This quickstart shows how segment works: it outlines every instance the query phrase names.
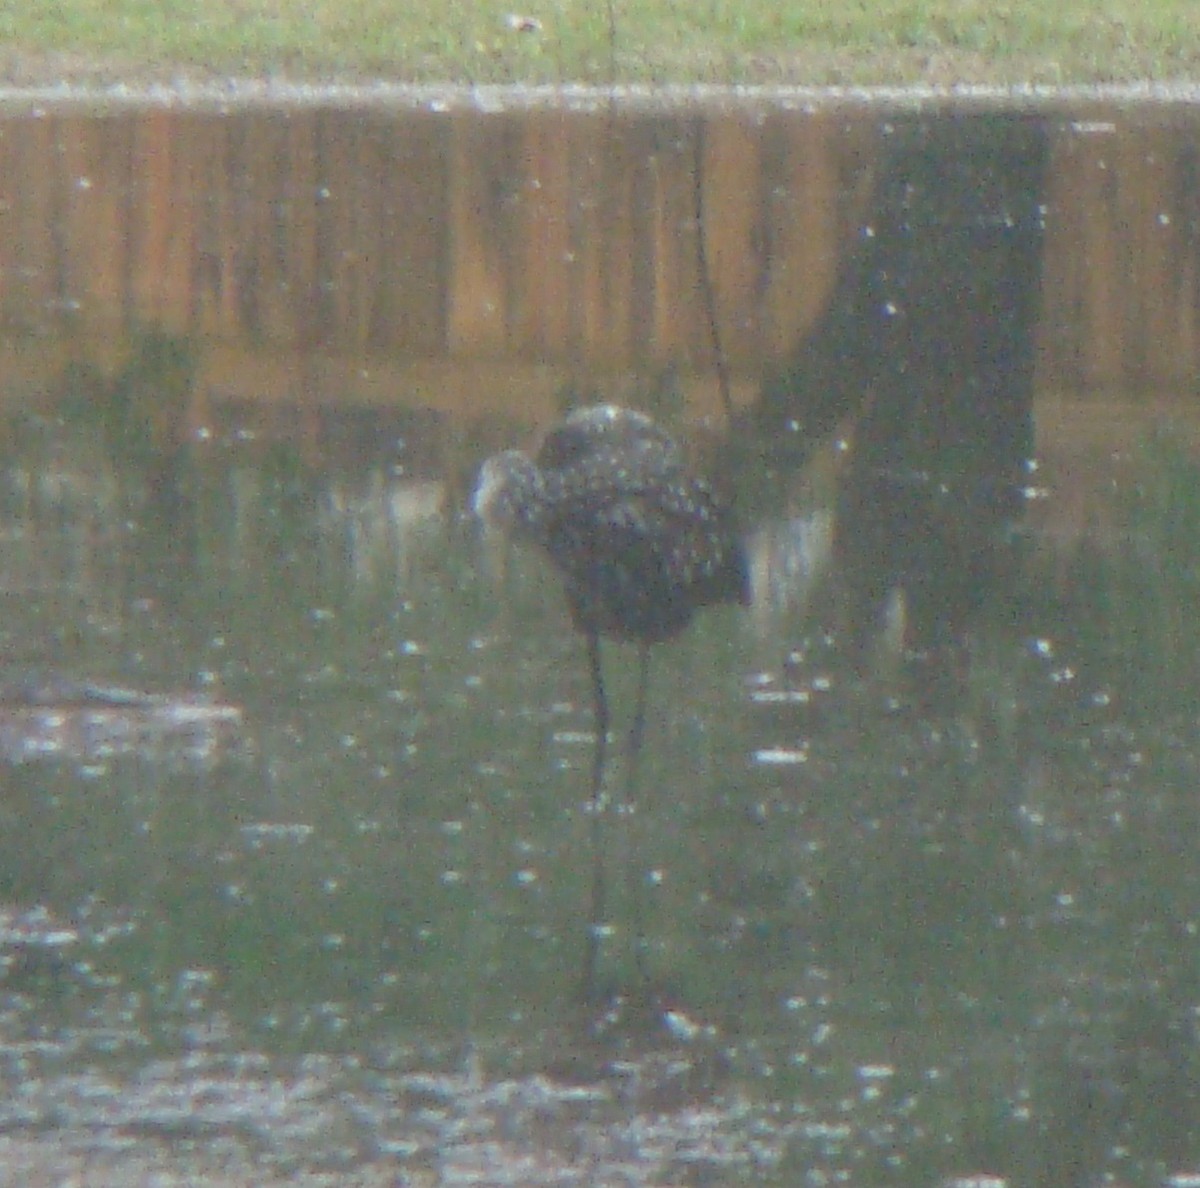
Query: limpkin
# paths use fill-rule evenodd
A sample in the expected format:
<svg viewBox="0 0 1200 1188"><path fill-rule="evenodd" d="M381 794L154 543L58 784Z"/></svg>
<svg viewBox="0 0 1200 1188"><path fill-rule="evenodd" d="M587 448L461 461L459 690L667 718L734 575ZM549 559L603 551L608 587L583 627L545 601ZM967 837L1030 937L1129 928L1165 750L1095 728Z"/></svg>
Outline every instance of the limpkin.
<svg viewBox="0 0 1200 1188"><path fill-rule="evenodd" d="M598 947L598 929L604 909L604 874L599 842L609 718L600 654L600 636L636 643L640 649L637 701L628 741L628 766L631 774L643 741L650 647L679 635L700 608L727 602L749 604L750 596L747 561L731 508L706 480L690 471L679 445L647 415L608 404L577 410L544 437L535 456L509 449L486 460L473 495L473 509L484 523L539 546L561 574L573 623L585 638L592 684L595 738L590 803L597 840L591 940L585 969L585 993L591 992Z"/></svg>

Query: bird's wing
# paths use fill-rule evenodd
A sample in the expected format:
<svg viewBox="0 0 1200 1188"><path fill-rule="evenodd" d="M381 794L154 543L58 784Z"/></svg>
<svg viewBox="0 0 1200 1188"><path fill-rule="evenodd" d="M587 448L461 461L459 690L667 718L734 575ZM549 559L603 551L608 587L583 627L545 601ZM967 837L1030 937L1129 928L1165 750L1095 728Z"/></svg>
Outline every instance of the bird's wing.
<svg viewBox="0 0 1200 1188"><path fill-rule="evenodd" d="M623 473L617 481L604 474L593 475L560 498L544 526L546 547L561 568L570 569L567 558L575 558L575 565L606 565L635 571L647 583L663 590L671 587L684 591L728 567L732 551L741 547L727 510L717 501L707 483L678 473L665 482L661 475L641 476Z"/></svg>

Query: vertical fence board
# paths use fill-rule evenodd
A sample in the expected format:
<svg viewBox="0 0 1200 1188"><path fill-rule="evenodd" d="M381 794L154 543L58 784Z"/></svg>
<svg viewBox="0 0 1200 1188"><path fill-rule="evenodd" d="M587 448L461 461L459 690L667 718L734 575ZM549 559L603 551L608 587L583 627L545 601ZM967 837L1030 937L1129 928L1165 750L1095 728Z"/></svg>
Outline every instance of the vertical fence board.
<svg viewBox="0 0 1200 1188"><path fill-rule="evenodd" d="M566 270L570 281L564 347L567 358L580 359L599 357L606 322L604 274L599 266L599 258L604 246L604 185L611 142L611 124L606 114L599 117L571 121L567 152L566 229L567 249Z"/></svg>
<svg viewBox="0 0 1200 1188"><path fill-rule="evenodd" d="M189 140L192 165L189 178L200 194L192 209L193 225L191 240L191 326L193 333L202 338L220 338L222 308L227 288L224 274L230 265L224 226L229 217L225 212L230 200L227 186L218 179L223 178L225 127L217 117L202 115L196 118Z"/></svg>
<svg viewBox="0 0 1200 1188"><path fill-rule="evenodd" d="M652 337L639 352L640 361L658 367L684 368L711 363L711 334L700 266L699 228L697 224L697 170L703 148L697 147L701 129L695 117L679 117L669 122L663 121L651 132L655 147L644 163L647 207L634 210L635 219L645 223L654 278L650 292ZM719 278L714 277L715 286L719 293Z"/></svg>
<svg viewBox="0 0 1200 1188"><path fill-rule="evenodd" d="M23 120L0 119L0 327L10 327L16 323L19 305L18 262L19 247L16 232L18 215L17 206L18 193L17 168L22 150L21 142L28 134Z"/></svg>
<svg viewBox="0 0 1200 1188"><path fill-rule="evenodd" d="M58 311L65 322L91 322L99 333L111 334L126 323L129 231L127 218L130 154L130 123L124 120L98 120L72 115L57 119L56 169L51 184L59 196L60 223L56 229L60 244Z"/></svg>
<svg viewBox="0 0 1200 1188"><path fill-rule="evenodd" d="M151 110L140 114L132 121L127 212L128 306L133 321L182 335L191 329L191 259L195 216L193 207L199 187L192 173L194 120L162 110Z"/></svg>
<svg viewBox="0 0 1200 1188"><path fill-rule="evenodd" d="M331 187L325 152L324 113L319 112L299 118L289 118L284 128L278 130L279 165L275 190L263 196L271 215L279 262L272 305L277 302L280 335L303 350L335 346L348 330L336 295L336 247L330 244Z"/></svg>
<svg viewBox="0 0 1200 1188"><path fill-rule="evenodd" d="M761 331L761 348L766 356L780 358L791 351L823 310L836 282L844 237L845 209L853 204L835 141L837 129L834 119L821 114L802 121L775 114L763 127L763 253L765 269Z"/></svg>
<svg viewBox="0 0 1200 1188"><path fill-rule="evenodd" d="M239 273L241 237L248 232L246 189L249 183L242 170L247 154L239 153L238 147L247 134L243 121L233 122L211 117L205 121L204 135L198 146L201 165L199 172L206 184L203 233L200 240L198 262L202 276L197 331L204 336L214 338L238 338L239 334L252 341L262 336L253 305L241 289L242 279Z"/></svg>
<svg viewBox="0 0 1200 1188"><path fill-rule="evenodd" d="M503 355L507 346L510 277L507 265L511 240L511 217L517 189L517 171L514 165L520 147L520 120L510 112L482 122L469 114L457 113L451 116L452 128L449 188L448 348L451 354Z"/></svg>
<svg viewBox="0 0 1200 1188"><path fill-rule="evenodd" d="M402 122L381 116L372 119L367 160L377 170L367 214L376 263L371 326L371 343L423 355L442 355L448 350L451 274L450 165L454 129L448 120L428 113L417 113Z"/></svg>
<svg viewBox="0 0 1200 1188"><path fill-rule="evenodd" d="M9 250L6 272L5 324L19 331L45 334L56 324L60 288L58 272L61 265L61 193L56 183L58 121L52 117L40 117L14 125L8 162L9 170L2 182L4 204L9 212L7 245Z"/></svg>
<svg viewBox="0 0 1200 1188"><path fill-rule="evenodd" d="M363 155L366 130L354 113L329 111L320 113L314 147L317 159L312 182L314 189L314 247L319 263L314 273L313 307L320 312L320 328L314 340L343 349L364 349L370 338L373 311L371 295L377 286L375 272L382 264L370 247L374 235L370 226L372 193Z"/></svg>
<svg viewBox="0 0 1200 1188"><path fill-rule="evenodd" d="M1131 330L1128 335L1127 376L1134 386L1171 387L1186 384L1193 387L1198 379L1182 360L1188 356L1186 334L1181 334L1179 312L1187 306L1178 280L1185 244L1178 232L1187 227L1189 211L1174 200L1180 195L1173 181L1180 171L1180 139L1174 128L1143 129L1139 135L1122 137L1117 165L1123 199L1120 231L1130 239L1130 272L1125 289L1129 301L1124 317Z"/></svg>
<svg viewBox="0 0 1200 1188"><path fill-rule="evenodd" d="M764 212L762 134L745 115L731 114L706 120L702 169L707 254L725 352L733 359L744 361L761 356L763 307L769 270ZM729 184L732 178L741 178L741 185Z"/></svg>
<svg viewBox="0 0 1200 1188"><path fill-rule="evenodd" d="M532 113L527 122L521 202L523 223L518 244L523 296L514 330L514 347L524 358L566 357L570 350L572 317L571 220L571 122L563 112L548 110Z"/></svg>

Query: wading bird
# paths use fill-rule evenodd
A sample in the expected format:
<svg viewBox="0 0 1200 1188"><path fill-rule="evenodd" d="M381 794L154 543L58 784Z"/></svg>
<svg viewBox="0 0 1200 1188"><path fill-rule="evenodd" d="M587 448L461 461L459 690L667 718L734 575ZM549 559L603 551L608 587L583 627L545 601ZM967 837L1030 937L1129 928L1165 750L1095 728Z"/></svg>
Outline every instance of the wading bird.
<svg viewBox="0 0 1200 1188"><path fill-rule="evenodd" d="M681 633L701 607L727 602L750 603L747 561L731 509L704 479L689 471L683 453L671 437L644 413L602 404L574 412L546 435L534 457L511 449L489 458L481 469L473 497L473 510L485 524L541 547L562 576L572 620L585 639L592 683L595 739L590 802L597 842L590 939L584 974L584 993L592 995L604 906L603 860L599 842L609 719L600 655L600 636L633 642L640 648L637 702L628 740L628 773L630 783L643 738L650 648Z"/></svg>

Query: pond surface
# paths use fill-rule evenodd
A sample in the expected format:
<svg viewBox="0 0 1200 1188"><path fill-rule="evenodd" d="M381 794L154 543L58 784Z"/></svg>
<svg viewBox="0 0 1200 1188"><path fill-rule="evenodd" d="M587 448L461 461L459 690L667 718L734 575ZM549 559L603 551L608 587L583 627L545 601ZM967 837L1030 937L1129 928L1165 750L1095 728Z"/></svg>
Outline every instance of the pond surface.
<svg viewBox="0 0 1200 1188"><path fill-rule="evenodd" d="M951 696L924 656L904 653L895 606L866 653L851 654L809 590L828 566L828 508L814 482L786 516L752 526L756 606L708 611L679 642L654 649L649 730L631 804L624 803L619 756L603 832L610 899L596 1002L579 998L595 839L586 804L592 741L587 666L554 576L538 557L485 540L464 512L465 476L401 448L402 465L313 466L246 433L203 439L169 461L112 455L89 426L54 417L15 426L4 462L0 530L7 725L0 869L0 1159L19 1183L184 1183L791 1184L1192 1183L1197 1170L1196 971L1200 904L1195 597L1200 577L1200 469L1174 437L1148 435L1088 459L1089 497L1048 459L1034 474L1015 540L1022 580L989 601L955 666ZM637 658L611 646L605 655L618 733L629 720ZM113 729L124 697L135 701L138 729ZM146 704L122 689L166 695Z"/></svg>

